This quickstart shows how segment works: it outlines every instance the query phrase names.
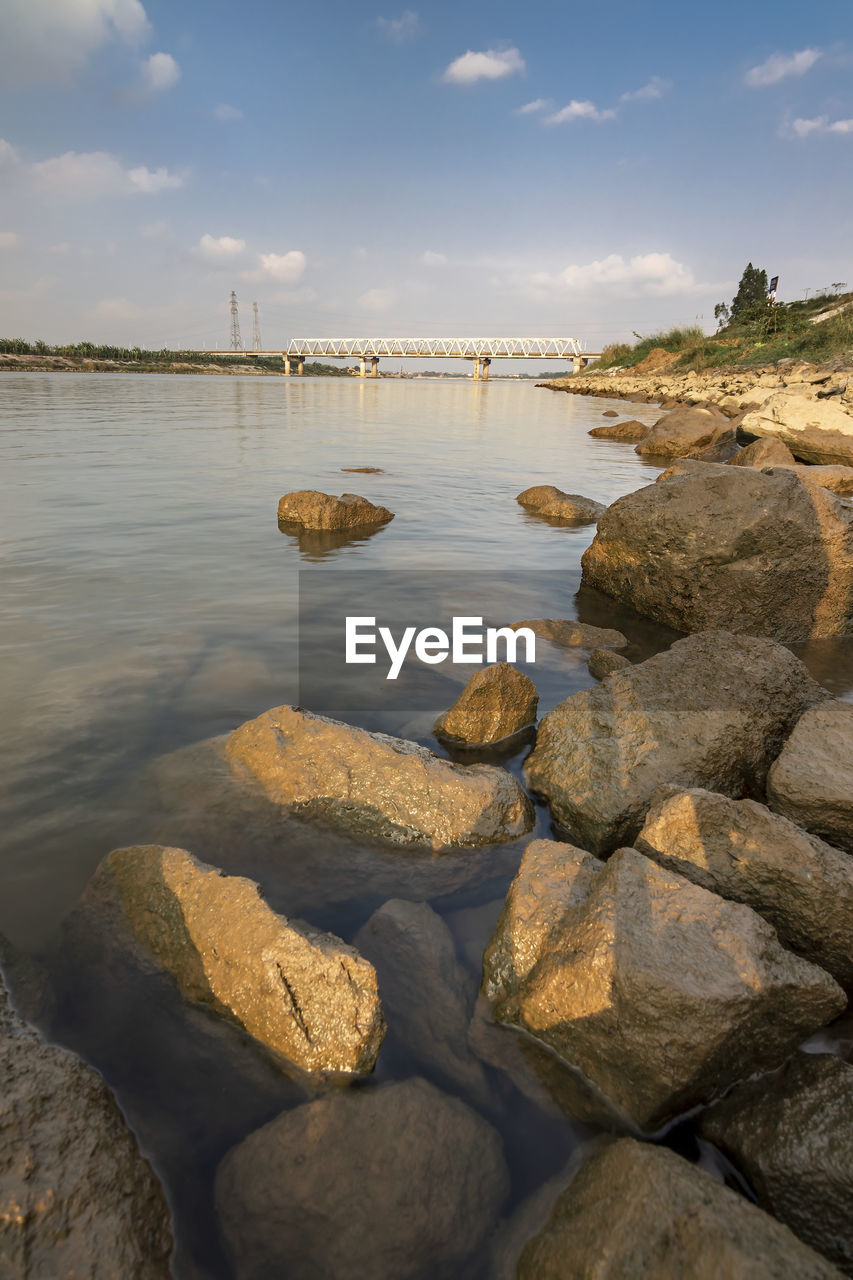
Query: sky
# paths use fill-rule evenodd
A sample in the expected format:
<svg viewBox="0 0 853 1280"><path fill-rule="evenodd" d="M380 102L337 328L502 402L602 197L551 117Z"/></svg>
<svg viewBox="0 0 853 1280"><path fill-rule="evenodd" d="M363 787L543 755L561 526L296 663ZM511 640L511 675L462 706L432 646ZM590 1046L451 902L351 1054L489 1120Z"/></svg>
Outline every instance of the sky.
<svg viewBox="0 0 853 1280"><path fill-rule="evenodd" d="M747 260L780 276L779 299L790 300L853 277L853 6L833 0L718 1L713 7L657 2L423 3L416 8L328 3L316 8L258 0L250 7L203 0L4 0L0 52L0 335L173 348L229 346L229 292L238 293L243 339L251 345L253 300L258 302L264 348L301 337L534 336L578 337L589 350L677 324L697 323L713 332L715 302L730 301Z"/></svg>

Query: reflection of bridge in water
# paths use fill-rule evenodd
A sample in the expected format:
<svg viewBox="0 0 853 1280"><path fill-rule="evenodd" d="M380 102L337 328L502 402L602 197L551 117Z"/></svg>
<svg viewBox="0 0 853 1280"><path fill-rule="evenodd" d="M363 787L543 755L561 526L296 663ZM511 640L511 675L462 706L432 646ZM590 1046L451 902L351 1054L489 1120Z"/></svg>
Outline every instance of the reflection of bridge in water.
<svg viewBox="0 0 853 1280"><path fill-rule="evenodd" d="M581 340L573 338L451 338L447 339L395 338L367 338L321 339L292 339L284 350L222 351L205 351L198 354L255 358L260 357L282 357L285 376L290 376L295 363L298 376L303 374L305 361L311 359L358 359L360 377L377 377L380 358L407 359L460 359L473 361L475 380L488 379L491 359L571 360L575 372L585 368L587 363L601 354L584 351Z"/></svg>

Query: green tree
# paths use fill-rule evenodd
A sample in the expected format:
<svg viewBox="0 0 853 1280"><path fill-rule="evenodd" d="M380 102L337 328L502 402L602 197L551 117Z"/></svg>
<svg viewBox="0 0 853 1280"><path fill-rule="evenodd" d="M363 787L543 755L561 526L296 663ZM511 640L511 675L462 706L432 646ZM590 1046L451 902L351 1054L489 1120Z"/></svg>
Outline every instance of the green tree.
<svg viewBox="0 0 853 1280"><path fill-rule="evenodd" d="M731 324L746 323L761 317L767 305L768 295L768 279L766 270L757 268L750 261L743 272L737 293L731 303Z"/></svg>

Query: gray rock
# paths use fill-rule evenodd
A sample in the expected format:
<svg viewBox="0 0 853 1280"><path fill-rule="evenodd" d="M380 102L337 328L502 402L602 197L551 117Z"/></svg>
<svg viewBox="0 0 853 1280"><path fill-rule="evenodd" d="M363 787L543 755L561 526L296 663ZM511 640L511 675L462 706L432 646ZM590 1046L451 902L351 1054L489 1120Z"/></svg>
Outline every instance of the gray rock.
<svg viewBox="0 0 853 1280"><path fill-rule="evenodd" d="M465 1259L477 1254L496 1222L509 1185L498 1133L475 1113L420 1079L329 1096L285 1113L250 1136L224 1158L216 1178L216 1200L224 1235L234 1259L236 1280L263 1280L280 1275L292 1280L366 1280L450 1280L459 1275Z"/></svg>
<svg viewBox="0 0 853 1280"><path fill-rule="evenodd" d="M517 500L522 506L540 516L576 523L593 523L605 509L604 505L592 499L580 495L567 493L551 485L539 485L527 489L517 496Z"/></svg>
<svg viewBox="0 0 853 1280"><path fill-rule="evenodd" d="M616 671L631 666L630 660L622 655L613 651L600 648L593 650L588 660L587 665L590 674L595 678L600 680Z"/></svg>
<svg viewBox="0 0 853 1280"><path fill-rule="evenodd" d="M538 697L535 685L527 676L505 661L478 669L471 677L456 702L435 721L434 730L437 737L452 744L475 746L498 742L535 725L537 715Z"/></svg>
<svg viewBox="0 0 853 1280"><path fill-rule="evenodd" d="M599 855L634 840L655 792L660 785L700 786L729 795L762 794L768 768L794 724L808 707L828 697L789 650L770 641L710 631L676 642L669 650L614 674L601 684L568 698L540 720L535 748L524 768L529 785L548 799L553 814L579 845Z"/></svg>
<svg viewBox="0 0 853 1280"><path fill-rule="evenodd" d="M360 496L346 493L338 497L317 491L301 490L285 494L280 500L278 506L278 521L283 524L295 524L307 529L320 530L345 530L386 523L394 518L393 513L383 506L379 506Z"/></svg>
<svg viewBox="0 0 853 1280"><path fill-rule="evenodd" d="M853 705L839 700L830 700L812 708L798 720L780 755L768 774L767 795L770 807L830 843L853 853Z"/></svg>

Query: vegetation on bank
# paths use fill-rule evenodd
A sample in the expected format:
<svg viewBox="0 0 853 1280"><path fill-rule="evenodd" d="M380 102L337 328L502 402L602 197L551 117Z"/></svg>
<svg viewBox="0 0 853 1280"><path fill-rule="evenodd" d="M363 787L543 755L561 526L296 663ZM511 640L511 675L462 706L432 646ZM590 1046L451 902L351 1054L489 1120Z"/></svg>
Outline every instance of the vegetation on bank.
<svg viewBox="0 0 853 1280"><path fill-rule="evenodd" d="M219 353L204 355L192 351L150 350L87 342L58 345L50 345L41 340L31 342L21 338L0 338L0 355L35 357L47 367L52 360L79 362L84 365L90 362L105 362L139 371L194 371L207 367L226 369L237 365L276 374L283 374L282 359L273 357L254 357L250 351L237 354ZM305 363L304 372L306 376L346 376L346 368L317 362Z"/></svg>

